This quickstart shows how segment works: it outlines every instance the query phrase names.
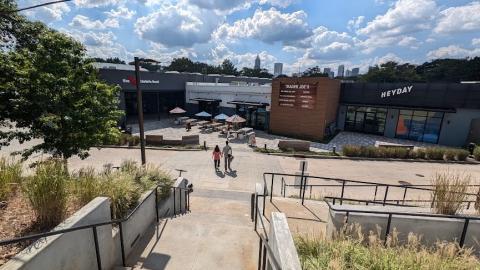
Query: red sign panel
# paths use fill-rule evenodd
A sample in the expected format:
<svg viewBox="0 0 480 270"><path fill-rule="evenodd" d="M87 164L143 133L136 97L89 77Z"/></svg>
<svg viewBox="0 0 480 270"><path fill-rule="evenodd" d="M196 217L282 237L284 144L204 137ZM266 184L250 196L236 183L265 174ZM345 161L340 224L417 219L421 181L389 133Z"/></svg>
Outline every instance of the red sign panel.
<svg viewBox="0 0 480 270"><path fill-rule="evenodd" d="M286 107L306 109L313 109L315 108L317 89L317 84L280 84L279 101L279 107Z"/></svg>

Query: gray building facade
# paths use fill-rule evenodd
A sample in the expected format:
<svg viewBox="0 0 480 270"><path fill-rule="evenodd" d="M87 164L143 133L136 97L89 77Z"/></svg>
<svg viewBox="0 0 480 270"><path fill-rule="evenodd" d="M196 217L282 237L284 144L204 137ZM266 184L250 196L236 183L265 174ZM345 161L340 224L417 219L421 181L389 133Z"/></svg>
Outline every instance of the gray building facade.
<svg viewBox="0 0 480 270"><path fill-rule="evenodd" d="M337 127L342 130L374 134L388 137L405 139L449 146L464 146L470 142L480 143L480 135L478 131L480 127L480 84L438 83L352 83L344 83L342 87L339 110L337 120Z"/></svg>

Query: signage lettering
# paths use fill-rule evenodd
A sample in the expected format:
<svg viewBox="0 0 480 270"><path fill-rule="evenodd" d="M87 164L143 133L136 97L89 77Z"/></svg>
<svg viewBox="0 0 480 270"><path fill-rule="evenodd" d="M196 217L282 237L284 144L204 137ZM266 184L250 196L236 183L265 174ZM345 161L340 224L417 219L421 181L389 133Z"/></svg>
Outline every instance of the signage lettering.
<svg viewBox="0 0 480 270"><path fill-rule="evenodd" d="M160 83L159 80L152 80L142 79L141 78L140 83L145 84L158 84ZM136 83L136 81L134 77L130 77L130 75L128 79L122 79L122 82L125 83L129 83L133 85L137 84Z"/></svg>
<svg viewBox="0 0 480 270"><path fill-rule="evenodd" d="M413 85L411 86L406 86L402 88L399 88L392 90L385 91L381 92L381 98L386 98L404 94L409 93L412 91L413 87Z"/></svg>
<svg viewBox="0 0 480 270"><path fill-rule="evenodd" d="M308 109L315 109L315 104L317 88L317 84L280 84L279 101L279 106L284 107Z"/></svg>

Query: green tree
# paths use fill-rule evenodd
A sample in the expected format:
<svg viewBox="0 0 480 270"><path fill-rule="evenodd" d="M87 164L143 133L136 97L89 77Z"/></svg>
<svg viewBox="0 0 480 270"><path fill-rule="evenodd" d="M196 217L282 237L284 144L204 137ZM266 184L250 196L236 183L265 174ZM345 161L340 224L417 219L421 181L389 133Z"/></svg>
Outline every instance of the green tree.
<svg viewBox="0 0 480 270"><path fill-rule="evenodd" d="M365 74L360 77L360 81L371 82L386 82L390 83L399 82L421 82L423 81L422 77L418 75L416 70L416 66L408 63L403 64L399 64L395 62L391 61L381 64L379 67L378 65L371 68L370 69L367 74Z"/></svg>
<svg viewBox="0 0 480 270"><path fill-rule="evenodd" d="M41 139L41 143L21 152L22 156L26 158L36 152L49 153L56 157L66 159L75 155L85 158L90 147L115 139L120 134L116 124L122 114L118 107L120 89L99 81L97 73L85 56L85 49L82 44L65 35L50 29L40 23L32 23L27 21L22 17L20 22L12 33L16 41L15 49L0 52L0 123L8 123L10 129L3 129L0 133L0 145L8 145L11 140L17 139L21 143L33 139Z"/></svg>
<svg viewBox="0 0 480 270"><path fill-rule="evenodd" d="M190 59L185 57L180 57L182 58L174 58L170 64L170 65L165 69L169 71L188 72L192 72L192 71L194 68L194 63Z"/></svg>
<svg viewBox="0 0 480 270"><path fill-rule="evenodd" d="M238 71L234 65L229 59L225 59L222 64L221 67L221 72L222 74L231 75L238 75Z"/></svg>
<svg viewBox="0 0 480 270"><path fill-rule="evenodd" d="M113 57L115 58L105 58L107 59L99 58L92 58L90 59L94 62L105 63L122 64L126 64L125 61L122 60L117 57Z"/></svg>
<svg viewBox="0 0 480 270"><path fill-rule="evenodd" d="M320 67L316 66L314 67L309 68L305 71L304 71L302 76L305 77L328 77L328 74L322 72Z"/></svg>
<svg viewBox="0 0 480 270"><path fill-rule="evenodd" d="M250 77L268 78L272 78L274 74L270 74L267 69L254 69L246 67L245 67L240 71L240 75Z"/></svg>

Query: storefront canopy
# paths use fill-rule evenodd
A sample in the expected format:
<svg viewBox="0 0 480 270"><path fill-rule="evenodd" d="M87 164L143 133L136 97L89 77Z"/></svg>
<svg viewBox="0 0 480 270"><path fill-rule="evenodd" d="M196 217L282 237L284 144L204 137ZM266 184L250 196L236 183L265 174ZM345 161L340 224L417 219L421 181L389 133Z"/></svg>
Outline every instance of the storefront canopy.
<svg viewBox="0 0 480 270"><path fill-rule="evenodd" d="M232 102L228 102L228 104L241 105L251 106L262 107L269 106L269 104L267 103L252 102L244 101L230 101Z"/></svg>
<svg viewBox="0 0 480 270"><path fill-rule="evenodd" d="M191 101L204 102L212 102L219 103L223 100L218 99L214 99L200 98L193 98L195 99L190 99Z"/></svg>

